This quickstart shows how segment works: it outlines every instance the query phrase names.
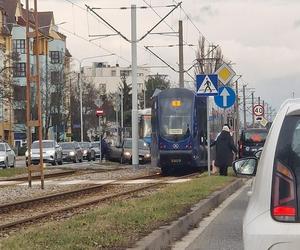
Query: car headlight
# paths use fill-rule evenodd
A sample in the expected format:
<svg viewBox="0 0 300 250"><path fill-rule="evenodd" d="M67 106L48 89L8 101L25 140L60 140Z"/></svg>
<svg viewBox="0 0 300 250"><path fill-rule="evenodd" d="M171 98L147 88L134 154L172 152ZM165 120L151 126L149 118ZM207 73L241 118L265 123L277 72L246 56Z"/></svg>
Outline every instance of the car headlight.
<svg viewBox="0 0 300 250"><path fill-rule="evenodd" d="M70 156L74 156L76 154L74 153L76 152L73 151L69 152L69 154Z"/></svg>
<svg viewBox="0 0 300 250"><path fill-rule="evenodd" d="M147 153L146 155L145 153L145 158L150 158L151 156L151 155Z"/></svg>
<svg viewBox="0 0 300 250"><path fill-rule="evenodd" d="M52 156L54 156L55 155L55 151L53 150L54 151L49 151L45 153Z"/></svg>
<svg viewBox="0 0 300 250"><path fill-rule="evenodd" d="M131 157L131 153L129 152L124 152L124 156Z"/></svg>
<svg viewBox="0 0 300 250"><path fill-rule="evenodd" d="M0 156L0 161L4 161L5 160L5 156Z"/></svg>
<svg viewBox="0 0 300 250"><path fill-rule="evenodd" d="M86 154L87 154L87 150L84 150L83 153Z"/></svg>
<svg viewBox="0 0 300 250"><path fill-rule="evenodd" d="M28 151L26 151L25 154L26 157L28 157Z"/></svg>

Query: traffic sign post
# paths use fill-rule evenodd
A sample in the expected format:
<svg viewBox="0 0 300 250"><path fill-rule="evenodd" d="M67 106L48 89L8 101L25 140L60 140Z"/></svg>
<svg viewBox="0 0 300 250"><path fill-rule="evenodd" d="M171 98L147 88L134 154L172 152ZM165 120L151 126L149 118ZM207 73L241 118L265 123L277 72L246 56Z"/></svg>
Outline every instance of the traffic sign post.
<svg viewBox="0 0 300 250"><path fill-rule="evenodd" d="M216 73L218 76L219 81L224 85L228 84L231 80L236 74L233 70L228 64L224 63L216 72Z"/></svg>
<svg viewBox="0 0 300 250"><path fill-rule="evenodd" d="M201 74L196 76L197 91L197 95L200 96L213 96L218 95L218 77L216 74L212 74L208 75Z"/></svg>
<svg viewBox="0 0 300 250"><path fill-rule="evenodd" d="M218 95L218 77L216 74L212 74L208 75L201 74L196 76L197 94L197 96L202 96L206 97L207 105L207 150L208 154L207 157L208 167L207 165L208 170L208 174L210 177L211 173L210 168L211 163L210 150L210 135L209 116L209 112L210 108L209 101L209 96L214 96Z"/></svg>
<svg viewBox="0 0 300 250"><path fill-rule="evenodd" d="M105 116L104 115L104 110L99 108L96 111L96 116L98 117L99 121L99 143L100 153L100 157L99 161L101 164L102 160L102 147L101 143L102 145L101 130L101 117Z"/></svg>
<svg viewBox="0 0 300 250"><path fill-rule="evenodd" d="M96 116L99 117L104 116L104 110L99 108L96 110Z"/></svg>
<svg viewBox="0 0 300 250"><path fill-rule="evenodd" d="M253 108L253 114L258 117L263 116L264 114L264 109L263 105L257 104L259 105L255 105Z"/></svg>
<svg viewBox="0 0 300 250"><path fill-rule="evenodd" d="M232 106L235 102L236 98L236 95L234 91L231 87L223 87L219 88L219 95L214 97L215 102L218 107L223 108L228 108Z"/></svg>

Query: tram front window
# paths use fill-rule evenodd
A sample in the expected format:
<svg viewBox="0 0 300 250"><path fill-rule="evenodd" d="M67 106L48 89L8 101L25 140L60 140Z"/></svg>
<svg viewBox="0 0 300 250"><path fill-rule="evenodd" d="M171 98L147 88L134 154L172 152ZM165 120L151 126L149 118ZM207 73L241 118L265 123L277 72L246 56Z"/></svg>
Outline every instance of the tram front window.
<svg viewBox="0 0 300 250"><path fill-rule="evenodd" d="M160 124L159 123L160 130L160 134L163 138L174 141L177 141L185 139L190 136L191 132L192 116L193 109L192 108L192 101L187 98L185 99L181 99L181 103L180 107L173 107L170 103L170 99L161 100Z"/></svg>

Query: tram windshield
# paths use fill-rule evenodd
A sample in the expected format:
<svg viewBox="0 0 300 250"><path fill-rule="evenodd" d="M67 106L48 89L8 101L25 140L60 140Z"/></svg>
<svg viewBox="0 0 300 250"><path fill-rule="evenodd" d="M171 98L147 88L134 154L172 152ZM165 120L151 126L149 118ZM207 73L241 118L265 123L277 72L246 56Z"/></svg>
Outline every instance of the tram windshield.
<svg viewBox="0 0 300 250"><path fill-rule="evenodd" d="M165 138L165 139L177 141L182 140L190 136L191 132L192 125L193 100L188 97L180 97L180 99L174 101L172 98L168 98L160 100L160 124L159 124L161 136Z"/></svg>

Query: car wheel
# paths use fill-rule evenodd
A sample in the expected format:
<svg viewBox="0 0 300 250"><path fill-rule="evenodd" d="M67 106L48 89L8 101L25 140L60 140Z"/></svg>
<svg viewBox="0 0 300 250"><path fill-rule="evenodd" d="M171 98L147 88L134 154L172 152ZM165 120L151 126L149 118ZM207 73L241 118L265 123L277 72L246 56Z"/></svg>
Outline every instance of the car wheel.
<svg viewBox="0 0 300 250"><path fill-rule="evenodd" d="M11 166L11 168L15 168L16 160L16 158L14 158L13 163Z"/></svg>
<svg viewBox="0 0 300 250"><path fill-rule="evenodd" d="M56 166L57 164L57 157L56 154L52 163L51 162L52 166Z"/></svg>
<svg viewBox="0 0 300 250"><path fill-rule="evenodd" d="M8 163L8 159L6 159L4 163L4 168L3 166L4 170L6 168L8 168L9 164Z"/></svg>

